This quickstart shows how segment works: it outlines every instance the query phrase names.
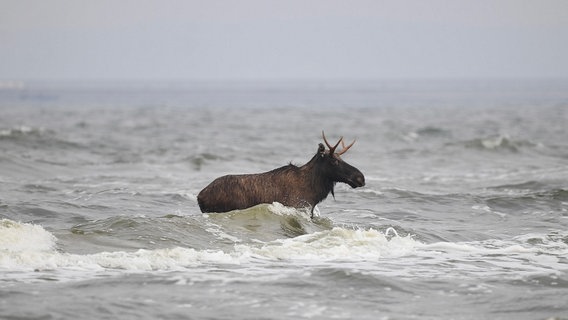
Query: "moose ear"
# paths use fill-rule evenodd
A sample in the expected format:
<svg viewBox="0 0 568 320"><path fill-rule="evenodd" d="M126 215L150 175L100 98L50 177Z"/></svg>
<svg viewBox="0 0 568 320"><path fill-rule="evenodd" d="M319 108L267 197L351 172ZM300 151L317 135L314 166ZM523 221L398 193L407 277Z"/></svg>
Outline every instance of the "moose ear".
<svg viewBox="0 0 568 320"><path fill-rule="evenodd" d="M318 150L317 152L322 156L324 156L325 150L325 148L323 144L321 143L319 143Z"/></svg>

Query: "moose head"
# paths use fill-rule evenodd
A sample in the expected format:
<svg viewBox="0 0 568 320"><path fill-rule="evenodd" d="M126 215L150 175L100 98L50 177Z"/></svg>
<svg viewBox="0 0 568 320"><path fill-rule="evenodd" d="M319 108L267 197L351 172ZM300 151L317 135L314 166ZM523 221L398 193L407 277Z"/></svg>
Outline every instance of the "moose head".
<svg viewBox="0 0 568 320"><path fill-rule="evenodd" d="M334 146L331 145L326 138L324 133L322 130L322 136L324 141L327 146L328 150L325 149L324 145L320 143L318 149L318 165L321 174L327 177L334 182L340 182L348 184L353 188L361 187L365 185L365 179L362 173L356 168L342 160L340 156L347 152L352 147L355 142L355 139L350 145L345 146L342 136ZM342 148L339 152L335 151L341 142ZM331 191L333 196L333 188Z"/></svg>

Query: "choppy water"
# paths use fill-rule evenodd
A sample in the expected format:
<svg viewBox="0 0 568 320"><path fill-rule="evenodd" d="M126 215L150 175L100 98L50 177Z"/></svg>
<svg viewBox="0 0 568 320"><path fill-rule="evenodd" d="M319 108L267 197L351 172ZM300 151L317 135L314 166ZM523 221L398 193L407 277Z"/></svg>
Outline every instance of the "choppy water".
<svg viewBox="0 0 568 320"><path fill-rule="evenodd" d="M332 319L568 319L568 82L492 82L232 83L46 85L38 83L19 88L0 87L0 318L13 319ZM231 213L201 214L195 195L214 178L224 174L268 171L291 162L302 165L316 152L322 128L330 139L358 140L343 158L366 174L367 186L356 190L338 183L335 195L320 204L314 221L306 213L274 203Z"/></svg>

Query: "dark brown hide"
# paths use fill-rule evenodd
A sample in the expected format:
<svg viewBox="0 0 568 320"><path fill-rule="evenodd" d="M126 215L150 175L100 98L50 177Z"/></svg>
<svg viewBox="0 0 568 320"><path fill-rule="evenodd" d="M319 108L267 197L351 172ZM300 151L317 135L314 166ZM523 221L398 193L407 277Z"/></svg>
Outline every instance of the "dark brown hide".
<svg viewBox="0 0 568 320"><path fill-rule="evenodd" d="M344 182L354 188L364 186L365 182L363 174L356 168L343 161L337 153L326 151L324 146L320 143L317 154L307 163L300 167L291 164L265 173L238 175L227 175L216 179L199 193L197 199L202 212L225 212L233 210L249 208L258 204L278 202L286 206L298 208L309 208L313 211L314 206L325 199L329 193L333 193L333 189L336 182Z"/></svg>

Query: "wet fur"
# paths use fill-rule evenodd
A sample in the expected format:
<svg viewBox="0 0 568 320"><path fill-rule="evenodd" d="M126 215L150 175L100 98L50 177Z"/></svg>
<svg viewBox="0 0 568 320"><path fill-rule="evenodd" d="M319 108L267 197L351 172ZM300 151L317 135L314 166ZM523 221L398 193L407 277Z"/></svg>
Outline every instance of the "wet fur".
<svg viewBox="0 0 568 320"><path fill-rule="evenodd" d="M325 161L333 161L327 158L336 157L326 152L324 147L320 144L318 151L310 161L301 167L291 164L263 173L256 174L228 175L216 179L199 193L197 199L202 212L225 212L238 209L245 209L258 204L278 202L286 206L301 208L310 208L313 215L313 208L331 193L337 180L333 178L333 173L330 169L330 165ZM360 180L364 182L364 177L357 169L343 162L337 156L335 161L339 161L356 176L360 175Z"/></svg>

